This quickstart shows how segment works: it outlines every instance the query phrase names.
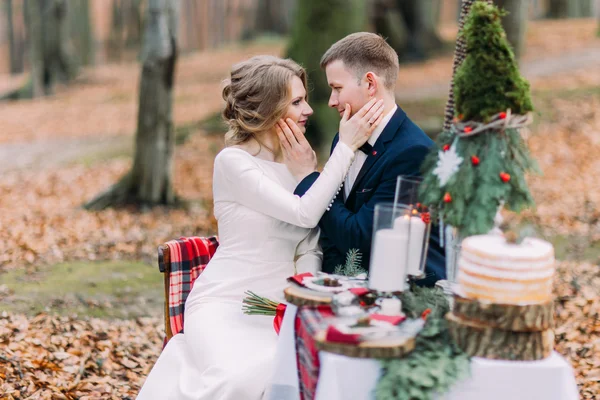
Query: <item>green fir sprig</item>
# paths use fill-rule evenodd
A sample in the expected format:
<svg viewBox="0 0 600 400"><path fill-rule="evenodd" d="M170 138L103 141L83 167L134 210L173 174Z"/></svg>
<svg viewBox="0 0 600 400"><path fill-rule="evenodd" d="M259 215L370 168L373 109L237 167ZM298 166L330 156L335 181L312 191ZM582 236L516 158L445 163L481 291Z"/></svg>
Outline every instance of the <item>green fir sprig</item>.
<svg viewBox="0 0 600 400"><path fill-rule="evenodd" d="M447 392L456 382L469 376L470 370L470 358L458 348L450 336L445 315L449 310L449 304L442 290L438 288L425 288L413 287L410 292L403 293L402 299L404 313L413 318L418 317L427 309L432 310L427 317L425 326L416 339L416 347L408 356L400 359L382 360L383 373L377 385L375 394L377 400L431 400L438 394Z"/></svg>
<svg viewBox="0 0 600 400"><path fill-rule="evenodd" d="M361 274L365 274L368 272L362 268L362 255L358 249L350 249L346 256L346 261L344 265L337 265L334 270L334 274L343 276L354 277Z"/></svg>

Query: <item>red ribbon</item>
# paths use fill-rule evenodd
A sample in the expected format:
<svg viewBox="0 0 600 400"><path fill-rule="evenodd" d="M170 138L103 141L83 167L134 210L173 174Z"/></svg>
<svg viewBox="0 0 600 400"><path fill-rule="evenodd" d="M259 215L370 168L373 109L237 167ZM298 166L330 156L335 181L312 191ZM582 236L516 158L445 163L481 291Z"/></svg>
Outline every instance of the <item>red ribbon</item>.
<svg viewBox="0 0 600 400"><path fill-rule="evenodd" d="M286 308L286 304L280 303L279 303L276 309L276 314L273 321L273 326L277 334L279 334L283 318Z"/></svg>

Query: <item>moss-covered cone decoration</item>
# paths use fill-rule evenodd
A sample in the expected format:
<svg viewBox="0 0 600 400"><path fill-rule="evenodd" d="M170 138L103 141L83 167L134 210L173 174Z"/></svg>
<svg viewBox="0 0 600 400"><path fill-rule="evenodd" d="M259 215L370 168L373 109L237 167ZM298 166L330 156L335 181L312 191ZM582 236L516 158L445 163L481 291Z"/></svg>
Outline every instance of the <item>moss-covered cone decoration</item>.
<svg viewBox="0 0 600 400"><path fill-rule="evenodd" d="M517 65L504 35L500 20L502 13L494 6L478 0L472 7L464 31L468 45L467 58L457 71L455 91L457 112L463 114L460 122L440 134L434 147L422 166L423 181L420 187L420 201L431 207L433 212L442 218L445 224L458 228L461 237L487 233L494 227L494 218L500 205L517 212L535 205L525 178L526 171L537 171L536 162L531 159L527 145L516 128L488 125L489 122L510 120L514 114L524 115L532 109L528 83L520 76ZM474 128L484 131L471 135L465 133Z"/></svg>
<svg viewBox="0 0 600 400"><path fill-rule="evenodd" d="M463 33L467 48L467 57L456 73L454 93L456 102L456 114L461 116L463 120L486 121L494 114L511 109L513 114L524 115L533 109L530 93L529 83L520 75L518 65L505 34L501 22L501 18L505 13L495 6L482 1L478 1L472 5L470 13L465 23Z"/></svg>

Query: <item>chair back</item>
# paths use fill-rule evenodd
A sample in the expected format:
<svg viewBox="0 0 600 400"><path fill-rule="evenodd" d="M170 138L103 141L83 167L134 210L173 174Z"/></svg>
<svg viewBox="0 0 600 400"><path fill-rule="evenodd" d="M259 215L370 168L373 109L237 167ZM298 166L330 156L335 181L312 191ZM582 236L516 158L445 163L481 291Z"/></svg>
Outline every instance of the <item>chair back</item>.
<svg viewBox="0 0 600 400"><path fill-rule="evenodd" d="M183 237L179 239L170 241L158 247L158 258L159 270L164 274L165 306L164 314L165 324L165 338L164 345L177 333L183 332L185 302L192 288L195 281L202 272L214 254L219 244L217 236L207 238L199 237Z"/></svg>

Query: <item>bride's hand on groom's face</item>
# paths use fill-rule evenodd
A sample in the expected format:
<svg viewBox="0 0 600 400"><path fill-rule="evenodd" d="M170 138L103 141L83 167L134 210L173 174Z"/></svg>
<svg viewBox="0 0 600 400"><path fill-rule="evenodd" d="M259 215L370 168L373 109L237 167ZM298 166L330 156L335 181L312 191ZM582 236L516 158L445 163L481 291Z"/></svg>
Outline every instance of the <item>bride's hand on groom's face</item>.
<svg viewBox="0 0 600 400"><path fill-rule="evenodd" d="M379 124L383 118L384 105L383 100L372 99L350 118L351 110L350 105L346 104L346 108L340 124L339 133L339 140L349 146L353 151L357 151L364 143L366 143L374 130Z"/></svg>
<svg viewBox="0 0 600 400"><path fill-rule="evenodd" d="M290 118L279 121L276 126L277 134L279 138L284 160L284 162L294 177L299 181L316 170L317 166L317 158L315 153L299 127Z"/></svg>

